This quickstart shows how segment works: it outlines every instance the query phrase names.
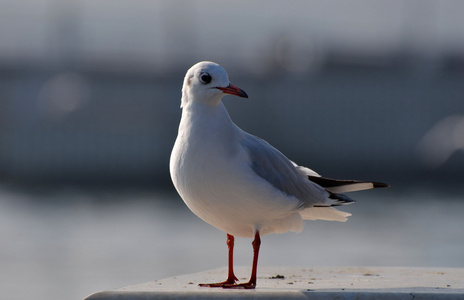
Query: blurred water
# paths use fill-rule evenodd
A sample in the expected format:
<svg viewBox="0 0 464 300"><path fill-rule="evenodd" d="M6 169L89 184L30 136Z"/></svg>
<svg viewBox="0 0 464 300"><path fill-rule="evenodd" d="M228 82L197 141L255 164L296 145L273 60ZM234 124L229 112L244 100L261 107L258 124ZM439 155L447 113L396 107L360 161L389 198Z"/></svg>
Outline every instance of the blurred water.
<svg viewBox="0 0 464 300"><path fill-rule="evenodd" d="M94 292L159 279L170 276L226 266L225 234L203 222L190 213L177 195L138 190L108 191L62 189L53 191L23 192L2 187L0 191L0 238L2 242L0 249L0 288L3 299L81 299ZM401 191L389 189L352 194L359 202L344 209L354 214L347 223L323 222L307 222L305 230L299 234L270 235L263 237L260 266L403 266L446 267L464 267L464 193L445 193L416 189ZM236 264L248 266L251 262L251 239L236 239ZM238 274L240 278L249 274Z"/></svg>

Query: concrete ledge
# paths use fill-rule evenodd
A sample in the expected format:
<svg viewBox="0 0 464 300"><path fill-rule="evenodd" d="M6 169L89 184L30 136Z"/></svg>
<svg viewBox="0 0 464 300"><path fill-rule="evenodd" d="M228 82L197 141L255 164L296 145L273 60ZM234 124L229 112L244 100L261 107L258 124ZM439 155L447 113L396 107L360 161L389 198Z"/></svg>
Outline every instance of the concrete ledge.
<svg viewBox="0 0 464 300"><path fill-rule="evenodd" d="M256 290L235 290L215 288L204 288L198 287L198 283L215 282L225 279L227 269L223 268L197 273L173 277L142 284L134 285L110 291L103 291L90 296L85 300L160 299L293 299L427 299L464 299L464 268L405 268L383 267L330 267L296 268L263 267L258 270L258 282ZM237 268L235 274L240 277L240 281L246 281L250 270L246 268Z"/></svg>

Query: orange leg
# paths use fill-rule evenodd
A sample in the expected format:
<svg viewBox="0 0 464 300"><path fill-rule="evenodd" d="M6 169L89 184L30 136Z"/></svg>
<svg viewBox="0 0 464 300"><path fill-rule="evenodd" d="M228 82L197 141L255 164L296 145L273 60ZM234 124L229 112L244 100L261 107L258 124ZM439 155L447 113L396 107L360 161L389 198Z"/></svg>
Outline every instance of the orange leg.
<svg viewBox="0 0 464 300"><path fill-rule="evenodd" d="M234 284L226 284L221 287L225 288L229 288L248 289L253 289L256 287L257 277L257 268L259 251L261 242L259 233L258 230L255 234L255 238L252 243L253 249L253 257L252 270L250 280L246 283L238 284L232 283Z"/></svg>
<svg viewBox="0 0 464 300"><path fill-rule="evenodd" d="M234 274L233 267L233 258L234 240L234 236L227 234L227 243L226 241L228 248L228 276L226 280L222 282L215 283L211 283L199 284L199 286L204 287L223 287L226 285L234 285L237 280L238 282L238 280Z"/></svg>

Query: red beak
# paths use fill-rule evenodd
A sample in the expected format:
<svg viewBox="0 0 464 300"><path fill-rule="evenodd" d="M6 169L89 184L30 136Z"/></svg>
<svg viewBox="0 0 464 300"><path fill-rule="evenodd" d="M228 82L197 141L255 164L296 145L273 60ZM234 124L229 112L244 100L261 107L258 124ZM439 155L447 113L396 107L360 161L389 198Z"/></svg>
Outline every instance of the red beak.
<svg viewBox="0 0 464 300"><path fill-rule="evenodd" d="M241 97L248 98L248 95L241 89L236 86L235 86L231 84L230 83L228 87L217 87L217 89L219 89L225 93L228 94L235 95Z"/></svg>

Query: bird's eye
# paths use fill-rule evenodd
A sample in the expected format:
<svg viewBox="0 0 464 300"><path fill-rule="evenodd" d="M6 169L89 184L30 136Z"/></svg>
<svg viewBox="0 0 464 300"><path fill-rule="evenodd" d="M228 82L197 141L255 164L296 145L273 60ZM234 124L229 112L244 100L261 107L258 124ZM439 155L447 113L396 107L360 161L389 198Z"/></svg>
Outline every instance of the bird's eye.
<svg viewBox="0 0 464 300"><path fill-rule="evenodd" d="M207 84L211 82L212 78L210 74L206 73L201 73L200 76L200 80L202 83Z"/></svg>

